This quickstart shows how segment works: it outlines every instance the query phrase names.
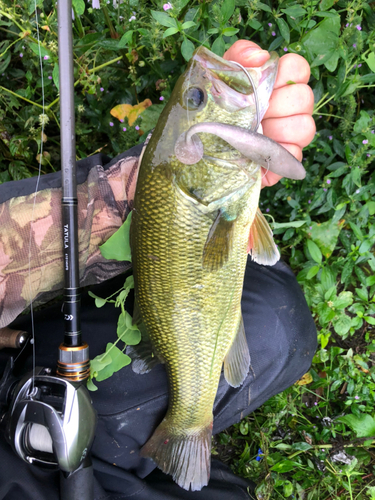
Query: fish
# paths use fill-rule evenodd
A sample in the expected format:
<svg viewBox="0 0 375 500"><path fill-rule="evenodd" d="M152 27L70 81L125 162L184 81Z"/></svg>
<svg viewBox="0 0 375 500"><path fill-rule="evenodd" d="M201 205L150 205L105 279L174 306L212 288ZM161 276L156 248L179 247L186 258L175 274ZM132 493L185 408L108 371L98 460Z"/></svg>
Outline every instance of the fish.
<svg viewBox="0 0 375 500"><path fill-rule="evenodd" d="M250 235L252 258L261 264L274 265L280 256L267 221L258 208L262 174L261 166L295 178L302 178L304 170L301 164L282 147L256 131L257 125L266 112L277 73L278 57L275 52L261 68L246 70L237 64L226 60L201 47L194 54L185 71L179 79L142 155L135 193L130 232L135 291L134 320L142 332L142 343L128 348L134 371L144 374L159 362L165 364L169 386L169 403L166 415L141 450L141 456L151 458L162 471L171 475L178 485L187 490L198 491L208 484L210 471L213 406L223 366L225 379L231 387L239 387L247 377L251 363L241 312L241 297Z"/></svg>

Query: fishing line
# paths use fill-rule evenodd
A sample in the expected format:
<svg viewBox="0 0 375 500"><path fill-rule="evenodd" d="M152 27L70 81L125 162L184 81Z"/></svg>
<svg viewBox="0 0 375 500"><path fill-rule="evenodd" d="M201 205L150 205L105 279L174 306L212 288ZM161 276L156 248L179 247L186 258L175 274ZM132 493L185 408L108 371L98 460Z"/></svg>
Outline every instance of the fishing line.
<svg viewBox="0 0 375 500"><path fill-rule="evenodd" d="M250 82L252 89L253 89L254 97L256 112L256 124L253 131L255 132L258 130L260 123L259 103L258 98L257 90L253 79L250 74L246 69L246 68L239 63L234 61L229 61L236 65L240 67L245 73ZM251 124L250 123L249 129L251 128Z"/></svg>
<svg viewBox="0 0 375 500"><path fill-rule="evenodd" d="M38 172L34 195L32 212L30 225L29 244L29 265L28 269L30 302L31 326L31 331L32 339L31 339L33 354L33 359L32 366L33 364L32 381L32 392L34 392L34 387L36 363L35 329L34 322L34 317L33 302L31 282L31 248L33 228L36 200L41 174L41 170L43 150L43 146L45 115L45 100L44 87L43 64L43 60L41 52L41 48L38 17L37 6L37 0L34 0L36 26L40 68L41 78L42 100L42 108L41 131L40 150Z"/></svg>

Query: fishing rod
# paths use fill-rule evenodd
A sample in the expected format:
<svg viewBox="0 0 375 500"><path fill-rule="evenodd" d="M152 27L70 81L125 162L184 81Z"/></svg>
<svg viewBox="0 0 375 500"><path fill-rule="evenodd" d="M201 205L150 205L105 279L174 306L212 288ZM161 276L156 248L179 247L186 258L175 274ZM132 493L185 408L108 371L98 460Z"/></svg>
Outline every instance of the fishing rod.
<svg viewBox="0 0 375 500"><path fill-rule="evenodd" d="M78 243L77 195L75 139L73 54L72 19L72 0L58 0L58 18L59 74L60 104L62 200L62 219L63 233L62 237L64 276L64 300L63 311L65 332L63 341L59 348L56 375L51 375L51 368L34 367L32 374L28 374L16 383L11 375L13 364L7 369L8 385L3 380L0 386L0 391L11 393L11 400L6 420L6 435L14 450L23 460L35 466L55 470L60 468L60 500L92 500L94 495L93 490L93 470L89 454L94 437L97 418L85 382L90 373L89 349L87 343L82 342L80 318L80 301Z"/></svg>

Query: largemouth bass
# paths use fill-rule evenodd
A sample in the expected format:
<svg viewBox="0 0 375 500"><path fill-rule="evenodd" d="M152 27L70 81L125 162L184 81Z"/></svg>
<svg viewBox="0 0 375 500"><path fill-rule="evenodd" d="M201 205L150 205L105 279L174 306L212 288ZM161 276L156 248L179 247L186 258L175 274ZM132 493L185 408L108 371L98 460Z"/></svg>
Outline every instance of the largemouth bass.
<svg viewBox="0 0 375 500"><path fill-rule="evenodd" d="M250 71L258 96L257 103L252 85L244 69L200 47L195 53L184 74L180 77L152 135L141 161L132 215L131 238L137 317L143 320L142 333L148 338L138 348L132 348L134 370L145 373L158 361L165 363L169 382L170 396L167 414L140 453L154 460L159 467L185 489L199 490L209 482L211 438L213 423L212 411L223 364L225 380L233 387L240 387L249 372L250 360L241 313L241 299L250 230L252 228L252 255L259 263L273 265L280 257L266 221L258 209L261 184L261 164L278 172L301 178L304 168L278 144L250 130L265 113L277 73L278 56L274 53L262 68Z"/></svg>

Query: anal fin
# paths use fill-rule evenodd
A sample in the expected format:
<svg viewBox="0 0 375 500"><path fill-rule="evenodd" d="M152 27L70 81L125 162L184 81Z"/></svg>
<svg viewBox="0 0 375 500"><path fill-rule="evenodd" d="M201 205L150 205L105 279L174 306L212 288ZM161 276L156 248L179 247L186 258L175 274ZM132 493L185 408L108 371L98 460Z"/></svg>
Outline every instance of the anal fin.
<svg viewBox="0 0 375 500"><path fill-rule="evenodd" d="M259 264L264 265L273 265L280 260L280 253L273 239L272 231L267 221L258 207L250 232L248 251L251 255L252 259Z"/></svg>
<svg viewBox="0 0 375 500"><path fill-rule="evenodd" d="M251 361L243 323L242 314L241 317L237 334L224 360L224 376L229 385L233 387L239 387L244 381L249 371Z"/></svg>
<svg viewBox="0 0 375 500"><path fill-rule="evenodd" d="M221 211L220 210L209 231L203 252L203 268L209 271L215 271L221 268L228 260L232 247L233 230L234 228L235 220L226 220Z"/></svg>

